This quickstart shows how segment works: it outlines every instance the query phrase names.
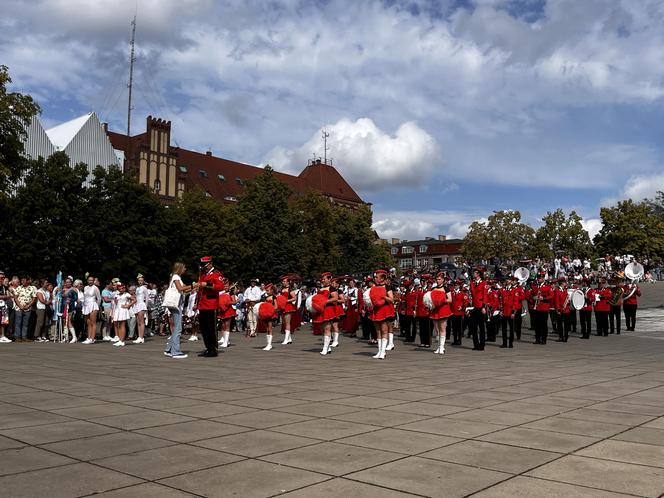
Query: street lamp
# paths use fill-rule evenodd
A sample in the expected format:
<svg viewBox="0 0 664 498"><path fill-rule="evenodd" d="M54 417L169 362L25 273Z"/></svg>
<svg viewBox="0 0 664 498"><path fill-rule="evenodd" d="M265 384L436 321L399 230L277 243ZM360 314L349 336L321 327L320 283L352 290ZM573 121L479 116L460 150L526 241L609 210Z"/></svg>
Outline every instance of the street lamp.
<svg viewBox="0 0 664 498"><path fill-rule="evenodd" d="M159 179L155 179L154 182L153 187L153 191L155 195L158 195L161 189L161 182Z"/></svg>

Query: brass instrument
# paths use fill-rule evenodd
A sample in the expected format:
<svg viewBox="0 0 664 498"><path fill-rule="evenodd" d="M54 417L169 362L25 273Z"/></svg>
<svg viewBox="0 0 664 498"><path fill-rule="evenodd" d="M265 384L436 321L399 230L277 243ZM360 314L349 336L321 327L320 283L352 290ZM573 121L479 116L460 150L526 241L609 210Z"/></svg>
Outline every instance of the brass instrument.
<svg viewBox="0 0 664 498"><path fill-rule="evenodd" d="M538 292L535 297L533 307L534 310L538 310L537 309L542 299L541 288L541 286L538 286Z"/></svg>
<svg viewBox="0 0 664 498"><path fill-rule="evenodd" d="M609 301L612 306L615 306L620 305L622 299L625 292L624 288L621 286L617 286L614 291L613 289L612 292L612 296L610 300Z"/></svg>
<svg viewBox="0 0 664 498"><path fill-rule="evenodd" d="M623 296L623 301L630 299L635 293L637 289L637 286L634 284L629 284L630 289L629 293Z"/></svg>

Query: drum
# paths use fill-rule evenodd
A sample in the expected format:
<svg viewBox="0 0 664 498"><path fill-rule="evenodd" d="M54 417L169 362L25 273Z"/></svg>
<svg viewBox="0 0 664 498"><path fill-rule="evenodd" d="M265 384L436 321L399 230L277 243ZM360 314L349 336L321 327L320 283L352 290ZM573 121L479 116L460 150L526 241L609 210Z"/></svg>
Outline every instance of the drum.
<svg viewBox="0 0 664 498"><path fill-rule="evenodd" d="M583 291L577 289L569 290L570 294L570 301L574 309L579 310L583 309L585 305L585 297Z"/></svg>
<svg viewBox="0 0 664 498"><path fill-rule="evenodd" d="M282 313L285 309L288 301L288 298L283 294L281 294L276 297L276 301L277 307Z"/></svg>
<svg viewBox="0 0 664 498"><path fill-rule="evenodd" d="M316 294L308 297L306 301L306 306L309 313L313 315L318 315L324 311L327 299L324 295L320 294Z"/></svg>

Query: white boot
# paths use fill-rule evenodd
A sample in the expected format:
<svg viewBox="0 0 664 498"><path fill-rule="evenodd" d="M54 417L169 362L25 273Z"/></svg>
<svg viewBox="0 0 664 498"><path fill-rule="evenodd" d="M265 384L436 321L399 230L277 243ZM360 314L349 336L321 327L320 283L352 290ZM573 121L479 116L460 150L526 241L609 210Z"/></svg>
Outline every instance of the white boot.
<svg viewBox="0 0 664 498"><path fill-rule="evenodd" d="M220 347L225 348L229 346L230 331L225 331L224 330L222 339L218 342L220 342Z"/></svg>
<svg viewBox="0 0 664 498"><path fill-rule="evenodd" d="M338 347L339 343L338 341L339 337L339 332L333 332L333 340L331 346L331 347L335 348Z"/></svg>
<svg viewBox="0 0 664 498"><path fill-rule="evenodd" d="M292 342L291 336L291 332L288 330L286 330L285 333L285 337L282 343L282 345L284 345L291 344Z"/></svg>
<svg viewBox="0 0 664 498"><path fill-rule="evenodd" d="M388 351L390 351L394 349L394 334L392 333L388 333L388 337L386 349Z"/></svg>
<svg viewBox="0 0 664 498"><path fill-rule="evenodd" d="M77 341L76 333L74 328L72 327L69 328L69 333L71 333L72 337L72 339L68 342L72 343L76 343Z"/></svg>
<svg viewBox="0 0 664 498"><path fill-rule="evenodd" d="M441 335L440 337L439 335L439 349L438 354L443 355L444 355L445 351L445 347L446 337L445 335Z"/></svg>
<svg viewBox="0 0 664 498"><path fill-rule="evenodd" d="M382 339L381 344L380 359L385 359L386 353L386 349L388 345L388 339Z"/></svg>
<svg viewBox="0 0 664 498"><path fill-rule="evenodd" d="M440 345L434 352L434 354L439 354L440 350Z"/></svg>
<svg viewBox="0 0 664 498"><path fill-rule="evenodd" d="M324 343L322 351L319 353L322 355L327 355L329 351L330 347L330 342L331 338L328 336L324 336Z"/></svg>
<svg viewBox="0 0 664 498"><path fill-rule="evenodd" d="M382 347L382 345L383 343L381 338L380 337L377 341L378 350L377 354L372 357L375 359L381 359Z"/></svg>
<svg viewBox="0 0 664 498"><path fill-rule="evenodd" d="M267 343L266 347L263 348L264 351L270 351L272 348L272 335L267 335Z"/></svg>

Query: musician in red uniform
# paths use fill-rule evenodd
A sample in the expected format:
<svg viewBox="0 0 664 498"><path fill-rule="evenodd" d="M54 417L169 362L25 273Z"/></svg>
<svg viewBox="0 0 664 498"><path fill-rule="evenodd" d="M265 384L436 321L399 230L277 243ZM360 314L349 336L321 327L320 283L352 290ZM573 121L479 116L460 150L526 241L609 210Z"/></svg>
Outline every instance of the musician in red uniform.
<svg viewBox="0 0 664 498"><path fill-rule="evenodd" d="M224 348L229 346L231 323L232 319L236 316L236 310L233 306L237 304L237 299L234 292L231 291L230 284L226 278L224 281L224 287L222 291L220 291L218 301L218 317L221 323L220 328L223 337L219 340L219 347Z"/></svg>
<svg viewBox="0 0 664 498"><path fill-rule="evenodd" d="M287 276L283 276L281 280L282 284L281 294L285 300L285 305L282 311L282 327L284 331L284 339L281 345L287 345L292 343L292 322L294 322L294 315L298 312L297 303L297 290L292 287L290 278Z"/></svg>
<svg viewBox="0 0 664 498"><path fill-rule="evenodd" d="M591 320L593 309L593 305L595 301L595 290L590 285L588 277L584 277L581 288L582 292L584 293L585 299L584 305L579 312L579 316L581 332L581 339L590 339L591 331Z"/></svg>
<svg viewBox="0 0 664 498"><path fill-rule="evenodd" d="M517 342L521 339L523 306L523 302L526 298L526 292L523 286L513 276L513 283L514 285L512 289L513 296L514 316L513 323L516 340Z"/></svg>
<svg viewBox="0 0 664 498"><path fill-rule="evenodd" d="M483 351L485 347L485 323L487 318L486 314L487 294L486 282L482 281L482 269L476 267L473 272L473 280L471 283L471 292L473 309L471 313L471 317L469 323L473 341L473 350Z"/></svg>
<svg viewBox="0 0 664 498"><path fill-rule="evenodd" d="M197 297L197 308L199 312L199 325L206 349L197 356L204 357L214 357L218 356L217 349L216 324L216 312L218 304L219 292L223 289L224 283L224 279L222 273L214 268L211 255L200 258L200 270L199 289Z"/></svg>
<svg viewBox="0 0 664 498"><path fill-rule="evenodd" d="M384 359L389 341L388 335L389 331L388 321L393 321L395 312L393 302L393 296L392 291L386 288L387 278L387 272L384 270L377 270L374 274L374 287L372 290L372 303L371 318L377 330L378 352L373 358L378 359ZM374 300L373 295L381 296L378 299Z"/></svg>
<svg viewBox="0 0 664 498"><path fill-rule="evenodd" d="M444 355L445 351L446 333L447 320L451 316L452 312L450 306L452 299L451 293L446 290L444 281L445 277L443 272L439 272L436 276L435 280L436 286L430 294L433 305L429 316L432 321L434 331L438 338L439 345L434 354Z"/></svg>
<svg viewBox="0 0 664 498"><path fill-rule="evenodd" d="M568 285L566 279L562 278L559 281L559 287L555 290L554 297L554 306L556 311L557 327L559 337L557 342L567 342L568 340L570 328L570 312L571 306L570 297L568 291Z"/></svg>
<svg viewBox="0 0 664 498"><path fill-rule="evenodd" d="M623 301L623 308L625 317L626 331L634 331L635 329L637 306L637 298L641 296L641 291L639 287L636 283L630 283L625 286L625 293Z"/></svg>
<svg viewBox="0 0 664 498"><path fill-rule="evenodd" d="M614 334L614 330L619 336L621 332L621 319L622 297L624 295L625 291L623 286L617 278L613 278L611 289L613 295L610 304L609 318L610 334Z"/></svg>
<svg viewBox="0 0 664 498"><path fill-rule="evenodd" d="M535 344L546 344L548 333L548 324L549 314L553 297L553 293L550 285L545 282L545 272L539 272L537 279L537 284L533 290L533 314L535 330Z"/></svg>
<svg viewBox="0 0 664 498"><path fill-rule="evenodd" d="M400 325L404 338L404 343L412 343L415 339L414 334L415 296L412 286L412 280L408 278L403 281L403 286L400 305L402 310L400 316Z"/></svg>
<svg viewBox="0 0 664 498"><path fill-rule="evenodd" d="M610 311L610 301L613 294L610 288L608 287L606 279L601 278L599 282L598 287L595 292L595 314L597 326L596 336L608 336L609 326L609 320L608 316Z"/></svg>
<svg viewBox="0 0 664 498"><path fill-rule="evenodd" d="M499 293L500 287L497 281L493 279L487 282L487 299L486 303L487 309L487 342L496 342L497 335L500 324L500 314L498 313L500 308L500 300Z"/></svg>
<svg viewBox="0 0 664 498"><path fill-rule="evenodd" d="M465 313L465 309L469 306L470 300L467 293L462 289L463 281L464 280L457 278L454 283L454 288L452 292L452 301L451 305L452 311L452 315L450 318L453 337L452 345L461 347L463 335L463 321Z"/></svg>
<svg viewBox="0 0 664 498"><path fill-rule="evenodd" d="M415 318L417 323L417 327L419 331L420 339L420 347L430 348L431 344L431 321L429 317L429 311L424 304L424 294L426 293L428 284L424 275L419 279L415 279L416 291L415 289L416 297Z"/></svg>
<svg viewBox="0 0 664 498"><path fill-rule="evenodd" d="M330 272L326 272L321 275L321 286L317 293L324 295L327 299L323 312L317 316L315 321L321 324L324 342L323 348L320 354L325 356L332 351L331 345L332 325L333 320L337 318L337 307L338 302L337 289L331 286L332 276Z"/></svg>
<svg viewBox="0 0 664 498"><path fill-rule="evenodd" d="M520 305L517 306L517 303L515 297L515 290L512 286L513 282L513 277L508 277L505 287L499 290L500 314L502 334L502 341L501 348L513 348L514 338L514 319L517 312L520 314ZM507 330L509 327L509 341L508 339Z"/></svg>

